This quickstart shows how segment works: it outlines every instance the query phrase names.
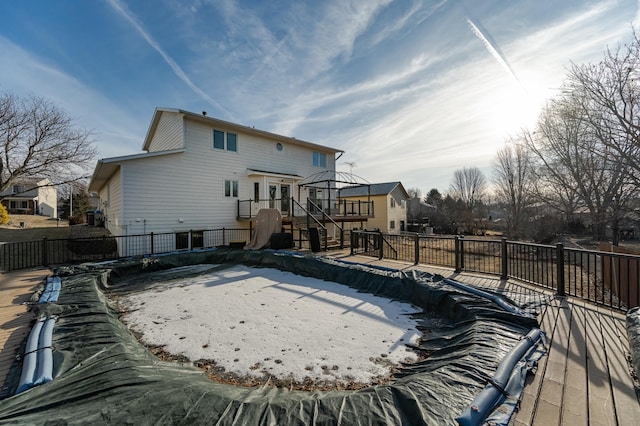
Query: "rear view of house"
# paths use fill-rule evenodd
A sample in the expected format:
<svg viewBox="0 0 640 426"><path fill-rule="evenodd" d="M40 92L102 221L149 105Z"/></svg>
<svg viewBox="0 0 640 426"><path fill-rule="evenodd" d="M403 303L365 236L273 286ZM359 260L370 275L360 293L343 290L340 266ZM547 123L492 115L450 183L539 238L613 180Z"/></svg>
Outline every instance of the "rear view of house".
<svg viewBox="0 0 640 426"><path fill-rule="evenodd" d="M264 131L177 109L157 108L154 114L142 147L144 153L98 160L89 187L90 191L98 193L105 226L115 235L132 235L168 232L176 233L224 228L248 228L248 218L255 216L254 209L265 208L279 209L286 216L295 201L305 205L309 191L299 187L304 178L321 172L334 173L336 158L342 151L309 142Z"/></svg>

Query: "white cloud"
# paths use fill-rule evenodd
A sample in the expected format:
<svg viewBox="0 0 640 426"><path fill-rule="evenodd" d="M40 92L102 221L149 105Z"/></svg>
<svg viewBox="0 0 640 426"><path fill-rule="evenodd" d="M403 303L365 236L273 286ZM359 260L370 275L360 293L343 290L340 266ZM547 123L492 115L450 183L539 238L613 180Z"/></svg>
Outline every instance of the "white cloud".
<svg viewBox="0 0 640 426"><path fill-rule="evenodd" d="M103 94L96 91L40 58L35 57L10 41L0 36L0 56L13 59L6 61L0 69L0 91L9 91L21 96L31 94L47 98L64 109L73 120L75 125L94 131L95 136L100 155L106 157L122 155L139 151L142 144L140 133L144 134L146 123L124 111L122 105L115 104Z"/></svg>

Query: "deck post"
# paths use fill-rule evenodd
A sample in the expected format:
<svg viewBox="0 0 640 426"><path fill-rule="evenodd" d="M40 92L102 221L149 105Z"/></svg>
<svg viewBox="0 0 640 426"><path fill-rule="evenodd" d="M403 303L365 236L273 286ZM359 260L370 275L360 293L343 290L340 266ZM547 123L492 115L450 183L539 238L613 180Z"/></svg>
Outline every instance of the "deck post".
<svg viewBox="0 0 640 426"><path fill-rule="evenodd" d="M419 236L417 232L414 236L414 264L417 265L419 264L420 258Z"/></svg>
<svg viewBox="0 0 640 426"><path fill-rule="evenodd" d="M557 243L556 246L557 268L557 278L558 282L556 295L561 296L565 296L565 290L564 257L564 248L562 243Z"/></svg>
<svg viewBox="0 0 640 426"><path fill-rule="evenodd" d="M501 268L501 279L505 280L508 279L508 265L507 238L502 236L501 241L501 263L502 261Z"/></svg>
<svg viewBox="0 0 640 426"><path fill-rule="evenodd" d="M462 270L463 266L461 261L462 255L461 253L462 245L461 237L457 235L455 237L454 244L454 248L455 268L455 272L459 272Z"/></svg>
<svg viewBox="0 0 640 426"><path fill-rule="evenodd" d="M42 241L42 265L46 267L48 266L48 252L47 248L48 246L47 241L47 237L45 236Z"/></svg>

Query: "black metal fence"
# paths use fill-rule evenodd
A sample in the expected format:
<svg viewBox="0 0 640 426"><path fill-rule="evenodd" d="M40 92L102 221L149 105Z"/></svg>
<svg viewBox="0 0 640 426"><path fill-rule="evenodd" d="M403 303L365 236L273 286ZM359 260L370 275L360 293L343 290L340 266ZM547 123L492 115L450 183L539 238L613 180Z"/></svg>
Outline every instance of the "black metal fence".
<svg viewBox="0 0 640 426"><path fill-rule="evenodd" d="M452 268L458 271L485 273L499 276L503 279L513 278L555 291L559 295L570 295L618 309L626 309L640 305L640 256L613 252L565 248L562 244L546 245L509 241L504 238L492 240L446 236L427 236L415 234L391 235L378 232L351 230L350 235L351 253ZM103 261L135 256L141 256L225 246L242 246L251 239L252 229L221 229L210 230L69 239L43 239L39 241L0 243L0 272L36 267L95 261ZM297 230L299 235L292 235L297 248L309 248L308 236Z"/></svg>
<svg viewBox="0 0 640 426"><path fill-rule="evenodd" d="M250 241L252 231L248 229L223 229L191 231L173 233L156 233L121 236L109 236L93 238L61 239L44 239L37 241L0 243L0 272L4 272L40 266L48 266L86 262L111 260L128 257L159 254L180 251L185 251L232 245L236 244L241 246Z"/></svg>
<svg viewBox="0 0 640 426"><path fill-rule="evenodd" d="M447 236L393 235L367 231L351 231L351 253L398 260L453 268L457 271L476 272L496 275L504 279L513 278L555 291L559 295L570 295L618 309L626 309L640 305L640 256L602 251L565 248L563 244L547 245L508 241L504 238L493 240Z"/></svg>

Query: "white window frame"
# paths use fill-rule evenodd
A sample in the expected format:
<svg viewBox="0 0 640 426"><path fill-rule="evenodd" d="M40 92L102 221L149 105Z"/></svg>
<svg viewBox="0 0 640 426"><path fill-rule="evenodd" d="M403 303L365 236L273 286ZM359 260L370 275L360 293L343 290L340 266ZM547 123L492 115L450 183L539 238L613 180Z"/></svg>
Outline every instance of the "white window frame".
<svg viewBox="0 0 640 426"><path fill-rule="evenodd" d="M224 181L224 189L223 187L224 195L225 197L234 198L238 198L238 194L239 190L238 191L239 184L238 180L226 179Z"/></svg>
<svg viewBox="0 0 640 426"><path fill-rule="evenodd" d="M312 163L314 167L319 167L326 168L327 166L327 157L326 153L319 152L317 151L313 151L312 156Z"/></svg>

